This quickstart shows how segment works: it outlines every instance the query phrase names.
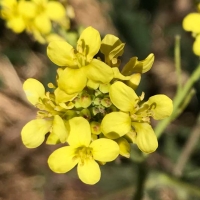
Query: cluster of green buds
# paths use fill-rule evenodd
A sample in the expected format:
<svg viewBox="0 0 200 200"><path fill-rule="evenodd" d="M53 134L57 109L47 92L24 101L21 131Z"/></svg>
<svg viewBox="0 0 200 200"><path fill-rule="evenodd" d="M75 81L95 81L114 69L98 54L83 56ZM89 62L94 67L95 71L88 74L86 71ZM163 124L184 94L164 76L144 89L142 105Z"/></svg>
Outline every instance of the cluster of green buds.
<svg viewBox="0 0 200 200"><path fill-rule="evenodd" d="M135 91L140 82L141 75L151 69L154 59L154 55L150 54L146 59L139 61L137 57L131 58L121 71L119 70L120 62L119 58L123 53L125 45L116 36L108 34L102 40L98 31L92 27L88 27L83 31L78 40L76 50L68 43L64 41L54 41L49 44L47 48L47 53L50 60L59 66L55 84L49 82L48 86L53 92L45 92L44 86L40 82L35 79L31 78L24 82L23 88L29 101L38 109L37 118L27 123L23 128L21 134L24 145L29 148L35 148L42 144L45 140L45 135L49 133L46 140L47 144L55 145L59 143L63 143L63 147L59 148L50 155L48 159L48 163L51 170L57 173L66 173L77 165L77 170L79 178L86 184L96 184L100 179L101 173L99 164L105 164L116 159L120 155L129 158L132 143L137 145L139 149L145 153L150 153L156 150L158 146L157 138L150 124L150 116L157 120L163 119L171 115L173 108L171 99L166 96L161 94L150 97L147 101L144 101L144 92L139 97ZM104 55L101 57L94 58L100 52Z"/></svg>
<svg viewBox="0 0 200 200"><path fill-rule="evenodd" d="M64 6L60 2L56 1L42 0L1 0L1 13L0 17L6 21L6 26L10 29L16 33L20 33L26 31L32 35L38 42L43 43L49 42L56 39L61 39L62 37L55 33L53 33L53 24L59 26L58 25L62 26L66 29L69 29L70 25L69 19L66 15L66 10Z"/></svg>

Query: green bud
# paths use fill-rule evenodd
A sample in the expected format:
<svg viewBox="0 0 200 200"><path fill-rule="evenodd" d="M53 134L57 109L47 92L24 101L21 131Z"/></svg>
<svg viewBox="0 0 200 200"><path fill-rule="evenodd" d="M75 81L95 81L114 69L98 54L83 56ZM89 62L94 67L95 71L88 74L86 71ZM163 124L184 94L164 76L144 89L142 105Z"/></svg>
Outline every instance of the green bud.
<svg viewBox="0 0 200 200"><path fill-rule="evenodd" d="M99 135L101 132L101 127L100 129L101 124L98 122L92 121L90 124L92 134Z"/></svg>
<svg viewBox="0 0 200 200"><path fill-rule="evenodd" d="M101 101L101 103L105 108L106 106L106 108L111 106L112 104L111 100L109 99L111 98L105 97L107 98L103 98Z"/></svg>

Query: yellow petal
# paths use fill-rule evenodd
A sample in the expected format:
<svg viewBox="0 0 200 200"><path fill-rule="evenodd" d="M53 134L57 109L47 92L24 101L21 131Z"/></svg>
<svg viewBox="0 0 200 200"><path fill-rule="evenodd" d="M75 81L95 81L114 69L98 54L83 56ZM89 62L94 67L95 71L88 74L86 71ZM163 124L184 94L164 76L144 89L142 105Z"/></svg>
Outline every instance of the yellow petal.
<svg viewBox="0 0 200 200"><path fill-rule="evenodd" d="M85 146L88 147L91 141L91 134L90 125L88 121L85 118L81 117L75 117L69 120L70 133L69 134L68 140L67 140L70 145L76 148L77 147Z"/></svg>
<svg viewBox="0 0 200 200"><path fill-rule="evenodd" d="M48 160L48 164L51 170L57 173L65 173L69 171L78 163L79 159L74 159L76 158L75 151L76 150L69 146L65 146L67 147L62 147L56 150L49 156Z"/></svg>
<svg viewBox="0 0 200 200"><path fill-rule="evenodd" d="M77 69L67 68L61 73L61 74L58 80L58 86L68 94L70 95L71 94L77 93L82 91L86 85L87 81L87 78L85 74L84 68Z"/></svg>
<svg viewBox="0 0 200 200"><path fill-rule="evenodd" d="M132 125L136 131L137 132L136 143L139 149L145 153L150 153L154 152L157 148L158 146L158 142L155 134L152 128L148 123L144 123L132 122Z"/></svg>
<svg viewBox="0 0 200 200"><path fill-rule="evenodd" d="M186 31L190 31L194 33L200 33L200 14L198 13L191 13L189 14L184 18L183 23L183 27Z"/></svg>
<svg viewBox="0 0 200 200"><path fill-rule="evenodd" d="M54 92L56 100L56 103L62 103L66 102L71 101L78 95L78 93L70 94L68 94L62 90L58 87Z"/></svg>
<svg viewBox="0 0 200 200"><path fill-rule="evenodd" d="M34 23L35 25L42 34L46 34L50 33L51 29L52 25L51 27L51 22L48 17L44 14L40 14L39 16L38 14L34 21Z"/></svg>
<svg viewBox="0 0 200 200"><path fill-rule="evenodd" d="M46 144L50 145L54 145L60 143L60 139L58 137L55 133L51 132L48 137L46 141Z"/></svg>
<svg viewBox="0 0 200 200"><path fill-rule="evenodd" d="M58 35L59 34L52 33L46 36L46 38L47 43L49 43L55 41L64 41L64 38Z"/></svg>
<svg viewBox="0 0 200 200"><path fill-rule="evenodd" d="M114 75L111 67L108 66L108 65L101 61L96 59L93 59L91 63L88 65L84 67L87 75L88 79L92 79L90 80L102 83L108 83L113 79L113 75Z"/></svg>
<svg viewBox="0 0 200 200"><path fill-rule="evenodd" d="M93 158L96 160L103 162L109 162L115 160L119 154L119 148L118 144L114 141L106 138L100 138L102 139L98 139L92 142L90 146L92 149Z"/></svg>
<svg viewBox="0 0 200 200"><path fill-rule="evenodd" d="M68 138L68 134L69 134L67 129L62 118L58 115L55 115L54 118L52 128L52 132L56 134L61 142L63 143L66 142L67 138Z"/></svg>
<svg viewBox="0 0 200 200"><path fill-rule="evenodd" d="M84 163L79 162L77 172L78 170L78 175L81 181L87 184L92 185L96 184L100 179L101 175L101 172L99 166L96 161L95 161L92 159L91 159L84 160Z"/></svg>
<svg viewBox="0 0 200 200"><path fill-rule="evenodd" d="M87 61L91 61L91 60L98 52L100 48L101 42L101 40L99 32L95 29L91 27L88 27L82 32L80 37L77 43L77 48L78 52L84 54L87 59Z"/></svg>
<svg viewBox="0 0 200 200"><path fill-rule="evenodd" d="M58 21L61 20L64 16L65 18L65 9L61 3L53 1L51 1L47 3L46 10L48 17L52 20Z"/></svg>
<svg viewBox="0 0 200 200"><path fill-rule="evenodd" d="M133 89L124 84L123 82L118 81L111 85L109 95L110 93L110 98L112 102L116 107L122 111L129 112L133 110L134 106L135 106L138 99L138 97Z"/></svg>
<svg viewBox="0 0 200 200"><path fill-rule="evenodd" d="M73 60L73 47L69 44L67 42L61 41L54 41L50 42L47 48L47 54L51 61L55 63L56 65L61 66L75 67L76 65L76 64Z"/></svg>
<svg viewBox="0 0 200 200"><path fill-rule="evenodd" d="M101 125L101 129L104 135L109 138L111 139L115 139L120 137L124 135L130 131L131 127L131 120L129 114L121 112L114 112L107 114L103 119Z"/></svg>
<svg viewBox="0 0 200 200"><path fill-rule="evenodd" d="M33 2L23 1L19 1L18 4L18 10L21 15L25 17L31 19L32 17L33 19L36 14L36 7L34 3Z"/></svg>
<svg viewBox="0 0 200 200"><path fill-rule="evenodd" d="M89 78L87 82L87 87L91 88L91 89L95 90L99 87L99 83L91 80Z"/></svg>
<svg viewBox="0 0 200 200"><path fill-rule="evenodd" d="M128 76L125 76L120 73L119 68L115 67L112 68L114 74L114 78L122 80L128 80L132 77Z"/></svg>
<svg viewBox="0 0 200 200"><path fill-rule="evenodd" d="M18 16L15 16L15 17L7 21L7 24L8 28L12 29L15 33L20 33L24 31L26 27L24 20L23 21L22 17Z"/></svg>
<svg viewBox="0 0 200 200"><path fill-rule="evenodd" d="M25 93L28 100L34 105L36 105L39 101L39 99L44 97L45 95L45 89L43 85L37 80L32 78L30 78L26 80L23 85L23 89Z"/></svg>
<svg viewBox="0 0 200 200"><path fill-rule="evenodd" d="M130 145L126 139L122 137L119 138L115 140L118 144L119 145L120 155L125 156L123 157L129 158L130 156L131 149Z"/></svg>
<svg viewBox="0 0 200 200"><path fill-rule="evenodd" d="M52 124L52 121L50 121L43 119L36 119L27 123L23 128L21 132L22 141L24 145L28 148L35 148L41 145L43 142L45 138L45 134L49 131Z"/></svg>
<svg viewBox="0 0 200 200"><path fill-rule="evenodd" d="M129 80L125 82L127 83L126 84L130 87L135 90L138 86L140 82L141 78L141 74L139 73L135 73L131 75Z"/></svg>
<svg viewBox="0 0 200 200"><path fill-rule="evenodd" d="M165 95L155 95L151 97L150 97L148 101L144 104L148 104L150 106L152 113L152 117L157 120L160 120L170 116L172 114L173 110L173 103L171 99Z"/></svg>
<svg viewBox="0 0 200 200"><path fill-rule="evenodd" d="M193 52L196 54L194 55L200 56L200 35L198 35L195 40L193 44Z"/></svg>
<svg viewBox="0 0 200 200"><path fill-rule="evenodd" d="M100 84L99 86L99 90L104 94L108 93L110 88L110 84Z"/></svg>
<svg viewBox="0 0 200 200"><path fill-rule="evenodd" d="M144 73L150 70L153 64L154 60L154 53L153 55L152 53L148 55L144 60L138 61L138 58L136 57L132 57L128 62L123 68L121 73L125 75L132 75L134 73Z"/></svg>

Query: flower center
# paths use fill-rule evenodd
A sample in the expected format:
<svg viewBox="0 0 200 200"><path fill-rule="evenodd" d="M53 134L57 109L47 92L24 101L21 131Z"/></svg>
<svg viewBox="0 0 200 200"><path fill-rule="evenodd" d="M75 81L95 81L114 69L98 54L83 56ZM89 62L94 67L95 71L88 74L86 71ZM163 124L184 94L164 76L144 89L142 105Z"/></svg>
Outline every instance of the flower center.
<svg viewBox="0 0 200 200"><path fill-rule="evenodd" d="M76 155L80 160L81 165L84 165L84 162L89 159L93 159L92 150L92 148L88 147L79 147L78 149L77 147L76 154Z"/></svg>

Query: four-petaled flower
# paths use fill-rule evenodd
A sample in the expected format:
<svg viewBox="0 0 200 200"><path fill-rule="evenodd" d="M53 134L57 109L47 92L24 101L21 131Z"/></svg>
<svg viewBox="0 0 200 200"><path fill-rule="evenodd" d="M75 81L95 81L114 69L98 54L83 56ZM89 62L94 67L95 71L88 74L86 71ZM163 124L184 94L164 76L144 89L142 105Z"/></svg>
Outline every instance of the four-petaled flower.
<svg viewBox="0 0 200 200"><path fill-rule="evenodd" d="M118 81L111 85L109 93L112 103L121 111L109 113L103 118L101 126L102 127L102 131L107 138L116 139L123 136L133 129L136 133L134 142L137 144L140 150L146 153L150 153L156 150L158 144L156 136L150 124L150 116L157 120L166 118L171 115L173 108L172 100L167 97L168 96L162 95L157 95L150 97L148 101L144 103L141 103L140 97L138 97L133 89L121 82Z"/></svg>
<svg viewBox="0 0 200 200"><path fill-rule="evenodd" d="M99 32L95 29L91 27L87 27L82 33L78 41L76 51L69 43L62 41L56 41L50 42L47 49L47 53L52 62L62 67L67 67L59 73L58 84L59 88L64 91L68 94L72 94L74 93L81 92L87 83L88 79L94 82L107 84L111 81L114 75L112 69L108 65L101 61L93 58L98 52L101 44L101 40Z"/></svg>
<svg viewBox="0 0 200 200"><path fill-rule="evenodd" d="M95 140L91 142L91 134L90 125L88 121L82 117L75 117L69 120L70 131L68 139L69 146L62 147L54 151L50 156L48 160L49 167L56 173L65 173L69 171L78 164L77 172L79 177L84 183L92 185L96 183L100 180L101 172L98 164L95 160L102 162L108 162L112 161L118 157L119 153L119 148L118 144L114 141L109 139L103 138Z"/></svg>

